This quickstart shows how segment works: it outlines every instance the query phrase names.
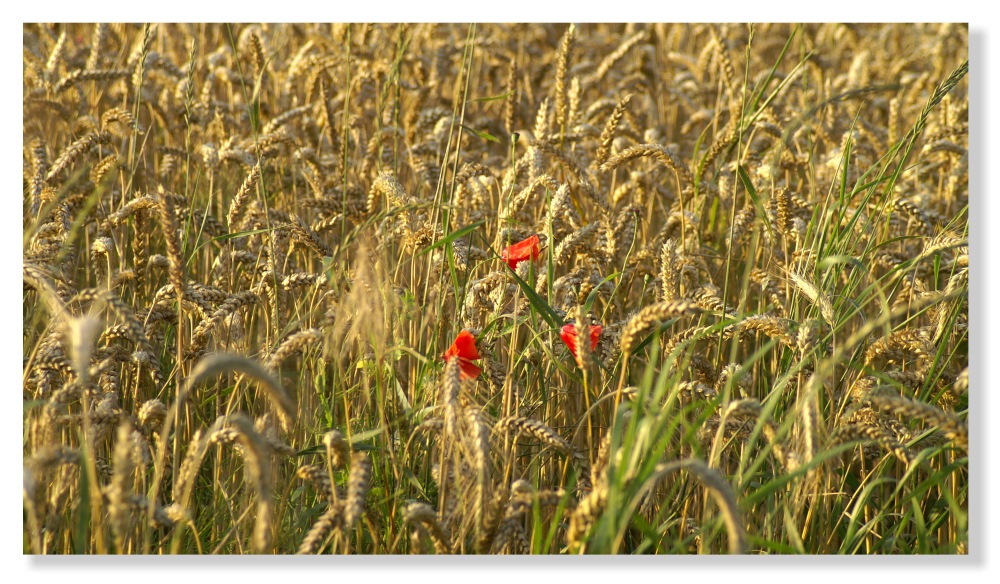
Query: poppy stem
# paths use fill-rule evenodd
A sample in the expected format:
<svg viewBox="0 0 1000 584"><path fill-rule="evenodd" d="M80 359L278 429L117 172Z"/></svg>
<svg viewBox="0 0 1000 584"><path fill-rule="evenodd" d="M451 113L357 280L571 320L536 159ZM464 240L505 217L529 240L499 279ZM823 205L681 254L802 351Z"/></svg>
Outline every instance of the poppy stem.
<svg viewBox="0 0 1000 584"><path fill-rule="evenodd" d="M593 438L593 427L592 416L590 415L591 405L590 391L589 382L588 367L584 366L581 370L583 378L583 386L586 410L587 422L587 435L588 457L591 469L593 467L594 461ZM587 366L587 363L582 364Z"/></svg>
<svg viewBox="0 0 1000 584"><path fill-rule="evenodd" d="M630 354L628 353L623 353L621 363L621 372L618 385L616 390L615 401L615 409L616 413L622 397L624 385L626 377L626 372L628 361Z"/></svg>

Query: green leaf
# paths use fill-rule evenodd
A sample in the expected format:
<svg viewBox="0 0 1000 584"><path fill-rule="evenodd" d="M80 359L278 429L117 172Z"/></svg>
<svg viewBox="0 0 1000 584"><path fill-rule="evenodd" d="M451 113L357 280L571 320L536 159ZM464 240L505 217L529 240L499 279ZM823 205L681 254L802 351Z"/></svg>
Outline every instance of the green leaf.
<svg viewBox="0 0 1000 584"><path fill-rule="evenodd" d="M352 443L352 449L359 451L376 451L380 449L377 446L368 444L362 444L360 443L356 444Z"/></svg>
<svg viewBox="0 0 1000 584"><path fill-rule="evenodd" d="M262 87L263 78L265 70L263 68L255 81L252 96L249 107L249 115L251 127L254 135L259 134L261 127L261 122L260 95Z"/></svg>
<svg viewBox="0 0 1000 584"><path fill-rule="evenodd" d="M359 433L352 434L350 441L355 448L361 447L360 442L373 438L385 432L385 427L383 426L378 427L378 428Z"/></svg>
<svg viewBox="0 0 1000 584"><path fill-rule="evenodd" d="M495 142L500 143L500 139L484 131L474 129L467 126L463 124L461 128L473 134L482 139Z"/></svg>
<svg viewBox="0 0 1000 584"><path fill-rule="evenodd" d="M508 91L501 94L494 96L485 97L468 100L470 103L479 102L489 102L502 100L506 98L511 95L512 91Z"/></svg>
<svg viewBox="0 0 1000 584"><path fill-rule="evenodd" d="M414 473L408 468L404 467L402 471L405 482L415 489L421 497L428 498L424 488Z"/></svg>
<svg viewBox="0 0 1000 584"><path fill-rule="evenodd" d="M450 233L446 236L424 249L418 252L417 256L421 256L445 245L471 232L485 223L485 220L481 220Z"/></svg>
<svg viewBox="0 0 1000 584"><path fill-rule="evenodd" d="M744 166L739 164L738 169L738 173L740 180L754 204L758 216L764 223L769 232L773 234L773 229L767 217L767 213L753 184Z"/></svg>
<svg viewBox="0 0 1000 584"><path fill-rule="evenodd" d="M325 452L326 448L322 443L317 445L309 446L299 451L295 452L292 456L296 457Z"/></svg>
<svg viewBox="0 0 1000 584"><path fill-rule="evenodd" d="M606 277L591 290L584 304L584 309L585 313L589 313L596 299L597 293L602 285L620 276L622 272L615 272Z"/></svg>
<svg viewBox="0 0 1000 584"><path fill-rule="evenodd" d="M561 325L561 319L555 312L548 303L537 294L534 289L530 286L512 270L509 266L505 264L507 270L527 297L529 301L538 313L549 323L553 330L559 329Z"/></svg>
<svg viewBox="0 0 1000 584"><path fill-rule="evenodd" d="M755 536L748 533L748 545L753 549L763 549L778 554L796 554L800 552L794 547L781 542Z"/></svg>
<svg viewBox="0 0 1000 584"><path fill-rule="evenodd" d="M91 486L89 476L86 467L87 460L85 459L90 455L84 442L82 449L84 458L81 462L81 471L79 474L79 504L77 508L76 513L73 535L73 554L84 554L86 551L88 529L91 522L91 499L90 490Z"/></svg>
<svg viewBox="0 0 1000 584"><path fill-rule="evenodd" d="M809 470L822 464L827 460L855 447L857 443L842 444L816 455L807 463L800 466L791 472L777 477L767 482L760 488L744 497L743 501L744 505L754 505L761 502L788 483L800 476L805 475Z"/></svg>
<svg viewBox="0 0 1000 584"><path fill-rule="evenodd" d="M271 232L273 230L265 228L266 229L261 229L237 232L220 235L212 238L213 241L225 241L241 237L247 237L252 235Z"/></svg>
<svg viewBox="0 0 1000 584"><path fill-rule="evenodd" d="M831 255L824 258L818 262L817 267L820 269L825 269L839 265L850 265L860 270L864 270L866 269L864 265L859 259L846 255Z"/></svg>
<svg viewBox="0 0 1000 584"><path fill-rule="evenodd" d="M385 432L385 426L380 426L379 428L359 433L352 434L350 441L353 449L370 451L377 450L377 447L373 445L361 444L361 442L371 439ZM323 443L318 445L309 446L293 454L295 457L326 452L326 447Z"/></svg>

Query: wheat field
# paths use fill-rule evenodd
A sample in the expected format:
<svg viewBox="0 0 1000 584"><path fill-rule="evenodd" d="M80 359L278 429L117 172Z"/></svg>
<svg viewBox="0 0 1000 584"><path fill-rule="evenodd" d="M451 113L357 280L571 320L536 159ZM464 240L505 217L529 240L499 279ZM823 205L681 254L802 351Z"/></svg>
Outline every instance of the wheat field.
<svg viewBox="0 0 1000 584"><path fill-rule="evenodd" d="M32 554L966 554L969 542L968 315L968 27L961 24L615 24L332 24L24 24L23 29L23 553Z"/></svg>

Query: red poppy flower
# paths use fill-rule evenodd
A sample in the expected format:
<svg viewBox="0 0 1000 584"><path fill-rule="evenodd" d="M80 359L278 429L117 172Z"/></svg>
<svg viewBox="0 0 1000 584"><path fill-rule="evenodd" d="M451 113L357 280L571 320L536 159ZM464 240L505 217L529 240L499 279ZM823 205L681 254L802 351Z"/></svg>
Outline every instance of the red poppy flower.
<svg viewBox="0 0 1000 584"><path fill-rule="evenodd" d="M476 379L483 370L470 361L477 360L481 358L476 347L476 339L474 335L467 330L462 330L458 335L449 349L443 354L443 358L447 360L452 357L458 357L461 371L460 376L463 379Z"/></svg>
<svg viewBox="0 0 1000 584"><path fill-rule="evenodd" d="M568 323L561 328L561 337L563 341L567 346L574 357L577 358L577 332L575 323ZM603 329L600 325L591 325L589 329L591 350L592 352L596 347L597 343Z"/></svg>
<svg viewBox="0 0 1000 584"><path fill-rule="evenodd" d="M532 235L524 240L508 247L502 252L502 258L511 268L516 270L518 264L529 259L533 260L538 258L540 253L540 241L537 235Z"/></svg>

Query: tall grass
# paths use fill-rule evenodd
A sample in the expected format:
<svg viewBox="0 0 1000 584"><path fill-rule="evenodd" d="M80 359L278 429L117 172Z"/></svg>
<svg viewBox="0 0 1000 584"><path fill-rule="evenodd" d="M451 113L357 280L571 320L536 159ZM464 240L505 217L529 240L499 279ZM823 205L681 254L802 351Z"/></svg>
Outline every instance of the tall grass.
<svg viewBox="0 0 1000 584"><path fill-rule="evenodd" d="M23 275L24 551L30 553L516 553L729 553L888 554L966 553L968 543L968 169L967 28L960 25L66 25L24 25Z"/></svg>

